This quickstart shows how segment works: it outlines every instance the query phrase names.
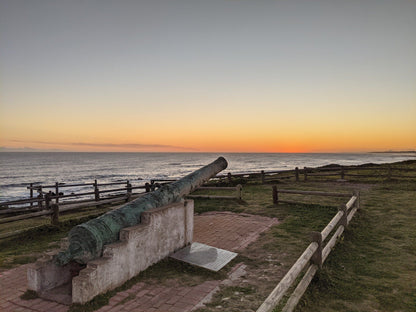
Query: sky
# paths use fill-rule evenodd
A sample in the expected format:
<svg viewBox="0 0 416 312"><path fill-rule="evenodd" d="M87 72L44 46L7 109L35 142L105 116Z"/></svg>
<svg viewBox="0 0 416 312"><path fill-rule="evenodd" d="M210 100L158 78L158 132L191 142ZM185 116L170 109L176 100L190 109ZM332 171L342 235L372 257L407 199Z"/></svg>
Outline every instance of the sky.
<svg viewBox="0 0 416 312"><path fill-rule="evenodd" d="M396 150L416 150L416 0L274 0L150 0L0 0L0 147L11 149L37 149L75 151L238 152L358 152Z"/></svg>

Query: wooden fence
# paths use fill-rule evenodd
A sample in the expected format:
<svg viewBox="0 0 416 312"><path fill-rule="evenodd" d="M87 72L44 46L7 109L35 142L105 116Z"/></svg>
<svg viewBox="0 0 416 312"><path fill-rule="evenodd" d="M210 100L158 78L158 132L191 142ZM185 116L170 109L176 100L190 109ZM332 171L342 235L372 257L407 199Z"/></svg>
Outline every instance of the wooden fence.
<svg viewBox="0 0 416 312"><path fill-rule="evenodd" d="M130 201L144 195L145 193L153 191L165 184L170 183L177 180L169 179L154 179L144 185L134 186L128 181L99 184L96 180L92 183L69 184L59 183L44 186L31 184L27 187L30 192L30 198L19 200L3 202L0 203L0 225L3 224L27 219L50 216L51 220L51 224L58 224L60 214L78 210L89 207L99 207L105 204L115 205ZM242 186L238 185L234 187L201 187L197 190L223 190L235 192L235 195L189 195L190 198L240 199L242 194ZM62 190L74 188L91 188L91 190L78 193L63 194ZM4 233L0 233L0 239L17 235L26 230L15 231ZM34 195L34 190L39 194L36 198ZM132 192L135 190L145 190L142 192ZM104 189L112 186L116 186L116 188Z"/></svg>
<svg viewBox="0 0 416 312"><path fill-rule="evenodd" d="M218 175L212 178L220 181L224 181L228 183L233 183L235 179L244 179L257 180L264 184L271 181L282 180L290 179L296 177L296 172L298 172L297 174L299 177L299 169L295 168L297 169L291 170L266 171L262 170L259 172L237 173L238 174L227 173L227 175Z"/></svg>
<svg viewBox="0 0 416 312"><path fill-rule="evenodd" d="M96 180L92 183L69 184L59 183L44 186L31 184L27 187L30 193L30 199L0 202L0 224L35 217L50 215L54 216L52 204L58 205L59 213L91 206L98 206L104 204L114 204L118 202L128 201L139 196L144 192L150 192L163 185L177 180L173 179L154 179L144 185L133 186L129 180L109 183L100 183ZM355 179L366 178L407 179L416 180L416 169L403 168L393 165L369 165L365 166L338 166L300 169L297 167L291 170L265 171L222 175L218 175L212 180L228 184L244 183L244 180L256 181L263 184L283 180L306 181L316 178L321 179L326 177L343 181L349 178ZM241 199L241 190L236 187L227 188L227 190L235 191L235 196L195 195L199 197L212 198L236 198ZM64 191L72 188L92 189L79 193L73 193L65 194ZM279 199L279 194L285 191L276 189L275 197L276 202L290 202ZM121 187L109 189L107 188L116 185ZM133 190L144 190L134 194ZM57 220L53 216L51 220Z"/></svg>
<svg viewBox="0 0 416 312"><path fill-rule="evenodd" d="M200 187L195 191L202 190L207 190L216 191L220 190L231 191L235 192L235 195L189 195L186 197L191 198L196 198L217 199L241 199L242 197L242 187L240 184L235 187Z"/></svg>
<svg viewBox="0 0 416 312"><path fill-rule="evenodd" d="M289 298L282 310L284 312L289 312L293 311L307 288L316 272L320 269L338 240L350 222L355 213L360 206L360 196L359 192L354 192L348 202L342 206L338 212L321 232L315 232L311 233L311 239L312 241L302 254L258 309L257 312L270 312L278 305L288 290L295 282L302 272L306 267L306 271ZM338 193L329 193L308 191L286 190L280 190L277 192L284 193L307 195L332 196L345 196L348 194ZM332 232L334 233L324 246L324 243ZM273 194L275 193L275 189L273 189Z"/></svg>
<svg viewBox="0 0 416 312"><path fill-rule="evenodd" d="M59 214L90 207L99 207L106 204L121 204L137 198L161 185L150 183L146 183L145 185L133 186L129 181L106 183L99 184L96 179L93 183L87 183L71 184L57 183L53 185L35 185L31 184L27 187L30 192L30 198L26 199L2 202L0 204L0 224L8 223L28 219L40 217L51 216L51 224L59 224ZM65 194L61 191L73 188L90 188L92 189L78 193L74 193L69 190L70 193ZM27 229L0 234L0 238L5 238L17 235ZM39 194L34 198L34 190ZM134 192L134 190L145 190L142 192Z"/></svg>
<svg viewBox="0 0 416 312"><path fill-rule="evenodd" d="M383 178L388 180L397 179L416 179L416 169L408 168L403 168L387 165L371 165L367 166L340 166L330 167L312 168L304 167L302 171L303 177L305 181L311 178L318 177L337 177L341 180L346 180L349 178L355 179L360 178Z"/></svg>
<svg viewBox="0 0 416 312"><path fill-rule="evenodd" d="M303 180L307 181L317 177L321 178L325 177L333 179L337 178L341 181L345 181L348 178L356 179L363 178L384 178L388 180L395 179L409 179L416 180L416 169L408 168L404 168L388 165L370 165L366 166L343 166L321 167L315 168L305 167L302 169L296 168L288 170L269 171L265 172L266 171L233 174L229 173L226 175L218 175L214 178L231 183L235 180L248 179L256 179L263 184L274 181L291 179L297 181Z"/></svg>
<svg viewBox="0 0 416 312"><path fill-rule="evenodd" d="M272 186L272 193L273 203L276 204L281 203L285 203L294 204L299 202L288 200L282 200L279 198L279 194L288 194L307 195L321 196L340 197L351 197L352 194L348 193L325 192L315 191L305 191L293 190L277 189L277 186Z"/></svg>
<svg viewBox="0 0 416 312"><path fill-rule="evenodd" d="M407 168L403 168L387 165L369 165L367 166L340 166L311 168L305 167L302 169L297 168L289 170L266 171L233 174L229 173L225 175L218 175L212 179L219 181L225 181L231 184L237 179L244 179L257 180L262 183L266 183L279 180L293 179L296 181L304 180L306 181L314 177L339 177L340 180L344 180L348 177L357 178L367 178L372 177L376 178L399 179L416 179L416 169ZM73 184L57 183L47 186L29 184L28 188L30 192L30 198L16 201L0 202L0 214L6 213L2 208L6 208L11 205L13 206L26 204L30 204L30 207L25 207L22 209L29 209L35 206L38 208L45 206L46 210L53 200L57 203L62 199L94 195L96 201L100 201L100 194L120 191L124 191L130 193L135 189L145 189L147 193L162 185L175 181L175 179L152 179L151 182L140 186L132 186L129 181L106 183L98 184L96 179L93 183ZM92 187L93 189L89 192L65 195L61 191L65 188L70 187ZM127 186L118 189L100 190L100 186L119 185L123 184ZM34 191L38 192L38 196L34 197ZM397 172L402 173L406 174L397 174ZM377 170L377 174L373 173ZM24 211L20 208L19 211Z"/></svg>
<svg viewBox="0 0 416 312"><path fill-rule="evenodd" d="M133 190L144 189L149 192L151 188L146 185L136 186L132 186L129 181L98 184L96 179L93 183L67 184L57 182L55 185L35 185L31 184L27 188L30 192L30 198L10 201L0 202L0 215L5 214L16 214L31 211L48 210L53 203L57 204L61 202L66 205L71 204L78 204L82 202L99 202L104 203L103 200L114 199L118 197L128 197L133 194ZM64 194L62 191L63 188L73 188L76 187L82 187L84 188L91 187L91 191L86 191L79 193L70 192L69 194ZM106 189L101 189L99 187L117 185L122 185L124 183L125 187ZM38 195L34 197L33 191L38 191ZM100 196L103 194L107 194L107 196Z"/></svg>

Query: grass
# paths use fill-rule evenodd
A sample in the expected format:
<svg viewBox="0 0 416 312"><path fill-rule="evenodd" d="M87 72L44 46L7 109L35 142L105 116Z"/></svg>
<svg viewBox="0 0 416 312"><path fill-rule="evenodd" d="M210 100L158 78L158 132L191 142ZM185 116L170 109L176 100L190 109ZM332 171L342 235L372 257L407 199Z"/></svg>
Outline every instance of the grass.
<svg viewBox="0 0 416 312"><path fill-rule="evenodd" d="M329 181L319 178L296 182L292 180L277 183L278 188L305 190L322 190L334 192L351 192L356 189L361 190L362 208L355 216L320 271L316 275L296 310L305 312L318 311L416 311L416 181L387 180L383 178L362 178L346 182L337 182L338 176ZM346 202L347 198L341 198L279 194L280 199L299 200L301 204L291 205L286 204L272 205L271 184L261 185L249 180L243 187L243 200L195 199L195 214L210 211L224 211L241 212L278 218L282 222L261 235L257 242L247 247L232 263L245 262L246 274L239 283L222 287L209 304L197 312L228 311L255 311L296 260L309 243L309 232L321 231L337 211L339 205ZM6 268L33 261L41 251L57 247L59 239L65 236L71 227L92 217L83 212L78 220L72 220L70 216L58 227L44 225L19 237L0 241L0 268ZM196 285L205 280L225 278L228 269L220 274L215 274L170 260L163 260L115 290L99 296L85 306L72 305L70 312L92 311L105 304L116 292L127 289L139 281L164 284L173 279L184 285ZM399 165L416 169L416 162L408 162ZM203 191L204 194L226 195L219 192ZM232 184L242 183L241 178ZM378 172L376 167L372 173Z"/></svg>
<svg viewBox="0 0 416 312"><path fill-rule="evenodd" d="M322 179L312 181L289 182L277 184L279 188L307 190L348 191L359 189L362 195L362 208L356 215L322 268L318 273L295 311L416 311L416 181L388 179L382 178L355 178L355 181L344 183L333 182L329 183ZM276 285L281 278L308 244L307 236L310 231L321 230L333 216L338 205L333 198L311 197L288 194L282 194L282 199L292 200L299 199L305 203L321 203L317 205L310 204L294 205L280 205L276 207L270 204L270 191L261 185L244 185L243 194L244 201L240 203L224 203L221 209L267 215L280 218L283 222L261 237L258 242L261 246L256 249L252 244L245 253L250 262L246 262L252 272L256 267L263 270L268 270L263 251L267 250L281 266L283 272L273 271L278 276L274 284L262 279L261 283L271 285L266 287L256 284L252 293L239 298L229 296L226 289L221 290L210 304L199 312L218 311L236 311L255 310ZM204 211L209 210L210 203L202 202L196 205ZM404 164L411 168L415 168L415 162ZM239 305L238 301L244 299L245 305ZM367 174L377 174L376 168ZM250 299L257 304L249 304L246 299ZM274 311L280 311L282 304Z"/></svg>
<svg viewBox="0 0 416 312"><path fill-rule="evenodd" d="M255 287L252 285L245 285L243 286L221 286L220 291L216 293L210 302L206 304L206 308L202 308L197 311L200 312L209 311L209 308L222 309L228 309L229 307L228 302L239 301L241 302L241 309L246 305L246 300L248 301L250 297L256 293ZM246 298L246 299L241 301L241 298Z"/></svg>
<svg viewBox="0 0 416 312"><path fill-rule="evenodd" d="M281 223L262 235L255 244L252 244L245 250L241 254L246 265L248 274L244 278L244 282L237 287L248 287L252 290L248 294L230 295L228 287L223 287L214 297L212 302L197 312L228 311L255 311L284 275L310 242L310 232L322 230L337 212L340 204L346 202L345 198L326 198L313 196L314 202L321 202L325 204L307 204L307 203L292 205L284 204L272 205L271 185L244 185L243 190L243 201L223 201L222 205L214 200L199 200L194 203L198 212L218 209L277 217ZM309 182L302 182L279 184L279 188L286 188L304 190L314 190L329 189L336 191L346 190L345 184L328 184ZM287 199L296 199L306 202L311 200L298 195L282 194Z"/></svg>
<svg viewBox="0 0 416 312"><path fill-rule="evenodd" d="M297 310L302 311L416 311L416 232L415 228L416 220L416 183L403 183L391 182L377 185L371 190L363 195L363 208L347 230L342 241L331 254L324 266L312 283Z"/></svg>

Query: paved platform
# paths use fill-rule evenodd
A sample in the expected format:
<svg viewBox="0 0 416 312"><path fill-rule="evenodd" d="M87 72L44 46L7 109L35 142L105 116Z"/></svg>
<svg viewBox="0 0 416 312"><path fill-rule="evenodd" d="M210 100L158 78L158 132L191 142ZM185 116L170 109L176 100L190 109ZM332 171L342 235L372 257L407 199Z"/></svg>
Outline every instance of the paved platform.
<svg viewBox="0 0 416 312"><path fill-rule="evenodd" d="M155 311L163 312L167 311L188 312L202 306L204 302L208 301L221 284L227 283L234 278L238 278L239 274L244 271L244 264L238 264L231 271L227 280L208 280L199 285L186 287L180 285L173 280L163 285L149 284L142 282L137 283L128 290L119 292L109 300L109 304L97 310L101 312L112 311L150 312ZM253 215L241 214L236 214L228 212L210 212L195 216L194 223L194 241L236 252L243 249L256 240L261 233L273 225L278 223L276 219ZM27 281L26 276L27 264L22 266L0 273L0 312L64 312L68 311L68 306L41 299L23 300L19 298L26 290Z"/></svg>

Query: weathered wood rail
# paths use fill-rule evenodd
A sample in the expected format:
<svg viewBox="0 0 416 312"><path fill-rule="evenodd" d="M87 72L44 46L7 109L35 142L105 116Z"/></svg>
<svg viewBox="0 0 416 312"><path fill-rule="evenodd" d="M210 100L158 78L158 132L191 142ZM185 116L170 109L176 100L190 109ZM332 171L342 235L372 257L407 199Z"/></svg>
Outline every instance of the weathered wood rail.
<svg viewBox="0 0 416 312"><path fill-rule="evenodd" d="M155 179L144 185L132 186L129 181L123 182L103 183L99 184L96 179L93 183L68 184L58 183L54 185L38 186L31 185L27 187L31 192L32 198L5 202L0 202L0 207L4 207L0 212L0 225L2 224L40 217L50 216L51 224L58 225L60 214L78 210L90 207L99 207L107 204L114 205L119 204L133 200L154 190L167 183L177 181L172 179L159 180ZM242 193L242 186L238 185L234 187L201 187L197 190L222 191L231 191L236 193L233 195L189 195L189 197L194 198L225 199L241 199ZM93 187L93 191L86 191L79 193L72 193L68 194L58 193L64 188L69 188L71 187ZM0 239L17 235L25 230L20 230L4 233L0 233ZM100 187L116 186L123 184L127 186L107 189L100 189ZM40 193L38 198L33 198L33 189ZM135 190L145 190L142 192L132 192ZM56 192L49 191L52 187ZM105 198L103 194L107 195Z"/></svg>
<svg viewBox="0 0 416 312"><path fill-rule="evenodd" d="M93 183L76 183L72 184L60 183L57 182L53 185L35 185L34 186L32 182L27 188L30 192L31 205L32 207L34 202L38 202L40 206L45 202L45 205L50 204L50 201L54 199L57 204L60 199L71 197L73 198L89 196L90 195L94 195L96 201L100 200L100 194L107 193L124 191L131 194L134 189L146 189L145 185L137 186L133 187L129 180L107 183L98 183L96 179ZM73 188L75 187L80 187L87 188L92 186L93 190L87 192L79 193L72 193L65 195L61 192L63 188ZM115 185L127 185L123 188L109 189L100 189L100 187L112 186ZM34 196L33 191L37 191L38 193L37 200L33 200ZM9 205L14 203L12 202L4 202L0 204L1 205Z"/></svg>
<svg viewBox="0 0 416 312"><path fill-rule="evenodd" d="M292 178L296 178L296 172L299 176L299 169L292 170L287 170L269 171L265 172L264 170L257 172L239 173L233 174L229 172L227 175L217 175L214 179L231 183L236 179L248 179L252 180L254 179L259 181L264 184L271 181L291 179Z"/></svg>
<svg viewBox="0 0 416 312"><path fill-rule="evenodd" d="M292 312L296 306L309 285L313 277L323 264L334 247L338 239L342 234L350 222L360 205L360 196L359 192L354 192L346 204L343 204L338 212L321 232L315 232L311 233L311 242L305 250L262 304L257 310L257 312L272 312L285 295L290 287L294 286L294 283L306 268L306 271L287 301L285 305L281 311L286 312ZM308 195L331 196L346 196L347 194L326 193L322 192L303 191L291 190L285 190L286 193ZM334 232L332 236L324 246L324 243L332 232Z"/></svg>
<svg viewBox="0 0 416 312"><path fill-rule="evenodd" d="M299 181L303 180L306 181L315 178L322 178L326 177L331 178L338 177L341 181L345 180L349 177L354 179L361 178L384 178L388 180L395 179L412 179L416 180L416 169L408 168L404 168L388 165L375 165L361 166L344 166L322 167L314 168L308 167L304 167L301 169L297 167L293 169L273 171L266 171L233 174L229 173L226 175L216 175L217 179L231 183L236 180L243 179L256 179L263 184L275 181L291 179L292 180Z"/></svg>
<svg viewBox="0 0 416 312"><path fill-rule="evenodd" d="M366 166L342 166L328 167L314 168L304 167L302 171L305 182L308 178L319 177L334 177L338 176L342 180L346 180L348 177L356 179L357 178L384 178L388 180L395 179L416 179L416 169L408 168L402 168L394 166L388 165L370 165ZM397 174L397 172L402 173L404 172L408 174Z"/></svg>
<svg viewBox="0 0 416 312"><path fill-rule="evenodd" d="M272 193L273 203L275 204L284 203L295 204L300 202L288 200L283 200L279 199L279 194L286 194L305 195L320 196L341 197L350 197L353 195L350 193L341 193L333 192L311 191L291 190L281 189L277 189L277 186L272 186Z"/></svg>
<svg viewBox="0 0 416 312"><path fill-rule="evenodd" d="M75 204L94 201L104 203L101 201L121 197L128 197L133 194L133 190L137 190L141 189L146 190L146 185L132 186L128 180L124 182L115 182L98 184L96 179L94 183L65 184L57 182L55 185L35 185L31 184L26 188L30 190L30 198L10 201L0 202L0 215L24 213L28 211L36 211L49 209L52 203ZM63 188L70 188L83 187L93 187L92 191L85 191L78 193L74 193L71 189L69 194L64 194L62 191ZM99 187L106 186L119 185L123 184L127 185L123 188L101 189L100 191ZM34 197L33 193L34 189L38 192L38 196ZM102 197L101 194L105 194L108 193L107 197ZM67 199L75 199L72 201ZM51 189L55 191L54 193Z"/></svg>
<svg viewBox="0 0 416 312"><path fill-rule="evenodd" d="M59 214L73 212L82 209L91 207L93 209L107 204L112 205L121 204L132 200L144 195L147 192L152 190L145 185L132 186L129 180L121 182L103 183L99 184L96 179L93 183L75 183L71 184L57 183L53 185L36 185L30 184L27 188L29 189L31 198L4 202L0 202L0 225L3 224L29 219L50 216L51 220L51 224L59 224ZM13 231L4 233L0 233L0 239L17 235L29 228L25 228L17 231ZM74 193L70 188L81 188L86 188L91 187L92 191L82 191L78 193ZM33 197L33 191L38 191L38 197ZM65 195L61 190L69 190ZM126 185L123 187L118 187L122 185ZM138 190L143 190L143 192L137 191Z"/></svg>
<svg viewBox="0 0 416 312"><path fill-rule="evenodd" d="M242 197L242 187L239 183L236 187L200 187L196 190L205 190L216 191L220 190L224 191L231 191L235 192L235 195L189 195L186 197L191 198L196 198L217 199L241 199Z"/></svg>

